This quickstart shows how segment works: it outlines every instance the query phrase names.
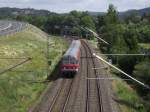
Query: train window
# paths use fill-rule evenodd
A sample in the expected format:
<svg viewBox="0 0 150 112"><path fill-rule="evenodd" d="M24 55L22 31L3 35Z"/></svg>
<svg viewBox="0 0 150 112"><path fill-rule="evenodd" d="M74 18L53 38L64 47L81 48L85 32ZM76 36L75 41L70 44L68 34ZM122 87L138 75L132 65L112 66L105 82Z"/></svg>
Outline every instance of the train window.
<svg viewBox="0 0 150 112"><path fill-rule="evenodd" d="M70 62L67 60L63 60L63 64L68 64Z"/></svg>
<svg viewBox="0 0 150 112"><path fill-rule="evenodd" d="M70 60L70 64L77 64L77 60L73 58L71 59Z"/></svg>
<svg viewBox="0 0 150 112"><path fill-rule="evenodd" d="M76 61L75 60L71 60L70 63L71 64L76 64Z"/></svg>
<svg viewBox="0 0 150 112"><path fill-rule="evenodd" d="M69 58L63 58L63 64L69 64Z"/></svg>
<svg viewBox="0 0 150 112"><path fill-rule="evenodd" d="M77 64L78 62L75 58L68 56L69 57L64 57L62 62L64 63L62 64Z"/></svg>

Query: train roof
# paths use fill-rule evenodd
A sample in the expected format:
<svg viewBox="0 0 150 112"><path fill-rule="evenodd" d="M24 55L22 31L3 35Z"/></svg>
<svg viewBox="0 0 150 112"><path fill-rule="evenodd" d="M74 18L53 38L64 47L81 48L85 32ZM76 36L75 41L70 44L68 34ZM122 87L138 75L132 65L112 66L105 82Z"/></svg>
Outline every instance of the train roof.
<svg viewBox="0 0 150 112"><path fill-rule="evenodd" d="M79 40L73 40L69 48L65 54L64 57L69 56L71 56L77 58L77 53L80 48L81 44Z"/></svg>

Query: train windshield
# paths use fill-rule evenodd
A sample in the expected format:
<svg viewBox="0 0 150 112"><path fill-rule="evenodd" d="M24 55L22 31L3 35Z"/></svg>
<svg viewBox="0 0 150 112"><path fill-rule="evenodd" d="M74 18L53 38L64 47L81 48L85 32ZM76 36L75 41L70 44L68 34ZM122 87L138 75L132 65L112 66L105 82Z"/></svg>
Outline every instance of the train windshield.
<svg viewBox="0 0 150 112"><path fill-rule="evenodd" d="M68 57L64 57L63 60L63 64L77 64L78 62L76 59L69 56Z"/></svg>
<svg viewBox="0 0 150 112"><path fill-rule="evenodd" d="M69 58L65 57L63 59L63 64L69 64Z"/></svg>
<svg viewBox="0 0 150 112"><path fill-rule="evenodd" d="M70 58L70 64L77 64L77 60L74 58Z"/></svg>

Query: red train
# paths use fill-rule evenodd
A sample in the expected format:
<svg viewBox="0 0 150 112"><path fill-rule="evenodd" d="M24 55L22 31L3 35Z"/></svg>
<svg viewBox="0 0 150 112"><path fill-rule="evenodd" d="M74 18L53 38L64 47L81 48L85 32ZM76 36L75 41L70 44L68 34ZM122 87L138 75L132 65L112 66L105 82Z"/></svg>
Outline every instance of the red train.
<svg viewBox="0 0 150 112"><path fill-rule="evenodd" d="M65 54L64 55L62 59L61 66L61 72L64 73L68 73L73 72L74 73L78 72L80 65L79 66L80 56L80 50L81 44L80 40L73 40L69 48Z"/></svg>

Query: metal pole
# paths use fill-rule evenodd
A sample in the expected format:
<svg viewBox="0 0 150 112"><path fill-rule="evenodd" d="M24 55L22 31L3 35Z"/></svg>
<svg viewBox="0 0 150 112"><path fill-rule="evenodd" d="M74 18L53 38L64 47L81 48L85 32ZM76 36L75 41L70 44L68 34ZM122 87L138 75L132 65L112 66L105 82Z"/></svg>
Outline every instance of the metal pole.
<svg viewBox="0 0 150 112"><path fill-rule="evenodd" d="M49 57L49 36L47 36L47 54L46 52L47 57L46 55L47 61L47 79L49 75L49 63L48 65Z"/></svg>

